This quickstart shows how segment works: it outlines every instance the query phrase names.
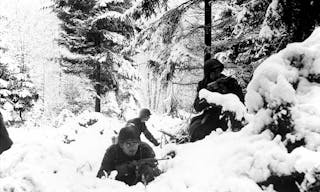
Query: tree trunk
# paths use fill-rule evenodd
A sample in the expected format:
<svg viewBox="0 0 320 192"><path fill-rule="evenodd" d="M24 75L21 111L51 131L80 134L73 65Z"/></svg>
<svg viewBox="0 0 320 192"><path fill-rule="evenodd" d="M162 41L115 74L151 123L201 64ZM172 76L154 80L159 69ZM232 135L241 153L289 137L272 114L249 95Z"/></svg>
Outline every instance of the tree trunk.
<svg viewBox="0 0 320 192"><path fill-rule="evenodd" d="M204 26L205 32L205 44L204 57L204 61L210 59L211 55L211 30L212 26L211 9L211 5L210 0L205 0L205 28Z"/></svg>
<svg viewBox="0 0 320 192"><path fill-rule="evenodd" d="M147 91L148 105L146 106L151 107L152 105L152 96L153 92L152 91L152 87L153 83L152 76L151 72L147 72L147 78L148 76L147 81L148 81L147 84Z"/></svg>
<svg viewBox="0 0 320 192"><path fill-rule="evenodd" d="M19 112L19 115L20 119L23 123L24 120L22 116L22 112L23 113L21 109Z"/></svg>
<svg viewBox="0 0 320 192"><path fill-rule="evenodd" d="M95 112L101 112L101 66L99 62L97 62L96 67L95 76L96 74L96 81L95 88L96 92L95 105Z"/></svg>

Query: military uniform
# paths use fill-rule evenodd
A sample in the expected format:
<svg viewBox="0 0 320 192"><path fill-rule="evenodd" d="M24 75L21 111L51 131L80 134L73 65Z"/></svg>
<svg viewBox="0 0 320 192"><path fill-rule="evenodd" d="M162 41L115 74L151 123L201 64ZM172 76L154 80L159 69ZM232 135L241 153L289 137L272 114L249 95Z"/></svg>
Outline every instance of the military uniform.
<svg viewBox="0 0 320 192"><path fill-rule="evenodd" d="M130 126L130 124L133 124L138 135L140 136L142 132L144 134L146 138L156 146L160 145L159 144L158 142L153 136L147 128L144 122L141 121L141 118L137 117L139 118L136 118L132 119L127 122L127 126Z"/></svg>
<svg viewBox="0 0 320 192"><path fill-rule="evenodd" d="M5 151L9 149L13 143L11 139L10 138L5 126L2 115L0 112L0 154L1 154Z"/></svg>
<svg viewBox="0 0 320 192"><path fill-rule="evenodd" d="M118 139L118 143L112 145L107 149L102 162L99 170L96 177L108 176L112 171L116 170L118 173L115 179L124 182L129 185L134 185L139 182L146 184L152 181L156 176L160 175L160 171L157 167L157 161L155 158L155 154L153 150L147 143L141 142L139 136L133 127L125 127L120 130Z"/></svg>
<svg viewBox="0 0 320 192"><path fill-rule="evenodd" d="M137 171L143 171L141 170L136 170L136 167L130 165L130 162L148 158L154 158L155 156L153 149L147 144L143 142L142 141L137 152L135 156L127 156L122 150L119 145L120 144L115 144L109 147L106 152L103 159L102 163L97 175L100 178L105 175L104 171L109 175L112 171L117 170L118 172L117 177L116 175L116 180L122 181L129 185L134 185L137 183L142 181L141 174L137 173ZM156 167L157 166L153 167L158 174L161 171L158 171ZM146 169L145 167L142 169Z"/></svg>
<svg viewBox="0 0 320 192"><path fill-rule="evenodd" d="M208 135L214 130L219 127L226 131L227 127L227 123L226 116L219 118L222 113L222 107L220 106L210 104L204 99L200 100L199 95L199 91L202 89L206 89L212 92L217 92L223 94L232 93L238 96L241 102L244 102L244 97L241 88L235 79L231 77L228 77L222 74L220 75L219 79L213 80L210 79L210 73L213 69L219 67L223 69L223 65L219 61L215 60L210 61L205 63L204 70L204 79L198 83L197 91L197 95L193 105L196 112L204 111L202 114L191 119L191 122L189 128L190 141L193 142L202 139L207 135ZM230 113L229 112L229 116L231 116L231 121L235 124L240 124L234 118L234 114ZM220 82L215 86L209 86L215 82Z"/></svg>

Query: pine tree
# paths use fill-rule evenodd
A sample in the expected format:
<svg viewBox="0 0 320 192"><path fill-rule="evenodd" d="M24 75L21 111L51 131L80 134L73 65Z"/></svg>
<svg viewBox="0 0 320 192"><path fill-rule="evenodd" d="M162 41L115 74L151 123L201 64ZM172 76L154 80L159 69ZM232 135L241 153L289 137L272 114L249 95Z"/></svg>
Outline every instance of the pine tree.
<svg viewBox="0 0 320 192"><path fill-rule="evenodd" d="M319 12L320 6L320 2L315 0L280 0L279 3L283 8L282 18L287 27L288 33L290 37L288 42L298 42L302 41L308 37L312 32L315 26L319 25L320 21L320 16Z"/></svg>
<svg viewBox="0 0 320 192"><path fill-rule="evenodd" d="M63 56L65 71L72 73L85 73L92 81L94 85L96 93L96 100L95 111L100 111L100 99L102 94L108 91L118 89L118 84L114 72L116 64L115 60L119 55L124 46L128 43L128 39L134 32L129 19L125 17L124 13L130 6L130 1L115 1L103 3L97 1L89 0L79 1L81 0L70 0L68 1L60 0L55 1L55 10L58 16L63 22L61 26L64 32L61 35L60 44L65 46L72 54L71 56Z"/></svg>
<svg viewBox="0 0 320 192"><path fill-rule="evenodd" d="M136 3L130 0L107 1L77 0L55 0L55 7L58 17L63 22L61 26L64 32L61 35L60 44L66 47L72 54L66 55L62 58L64 62L65 72L76 73L85 73L92 81L94 85L96 94L96 100L95 111L100 111L100 99L103 94L109 91L119 92L119 78L131 79L124 76L118 71L124 63L132 62L127 57L123 57L122 49L129 45L129 39L134 35L134 26L131 18L135 18L148 17L155 12L155 7L166 1L140 1Z"/></svg>
<svg viewBox="0 0 320 192"><path fill-rule="evenodd" d="M291 42L304 40L319 22L319 15L316 10L320 10L319 1L307 0L299 1L279 0L240 0L218 1L210 0L212 11L211 56L218 59L224 63L229 74L235 75L244 89L250 80L254 69L268 57L284 48L287 44ZM155 21L139 33L135 46L135 50L141 50L139 54L151 55L149 66L153 63L157 63L157 67L150 67L150 71L155 73L158 77L174 77L167 80L165 78L162 83L164 92L167 91L165 85L172 83L176 86L175 90L184 89L188 88L195 84L200 77L196 75L202 67L203 61L203 52L206 46L203 42L204 34L202 29L206 26L203 16L205 12L203 0L190 0L164 13L162 17ZM194 94L190 91L191 94L184 96L177 93L176 98L180 98L178 108L184 108L193 101ZM305 22L305 18L309 18L310 22ZM167 76L162 74L167 72Z"/></svg>
<svg viewBox="0 0 320 192"><path fill-rule="evenodd" d="M24 121L23 117L23 113L30 110L34 104L34 102L38 99L38 95L36 90L27 72L27 68L24 66L21 67L19 64L15 63L13 59L8 58L5 54L6 50L4 46L2 46L0 41L0 47L1 47L0 52L0 99L1 109L6 111L10 113L16 112L20 118L21 121ZM14 118L10 120L16 121L16 119ZM10 64L10 68L8 67Z"/></svg>

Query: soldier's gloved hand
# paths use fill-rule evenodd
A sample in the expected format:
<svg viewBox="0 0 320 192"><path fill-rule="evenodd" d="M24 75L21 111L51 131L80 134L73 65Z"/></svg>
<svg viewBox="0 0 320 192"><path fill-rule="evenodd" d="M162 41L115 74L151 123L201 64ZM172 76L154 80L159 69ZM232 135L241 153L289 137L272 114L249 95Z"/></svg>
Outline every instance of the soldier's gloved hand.
<svg viewBox="0 0 320 192"><path fill-rule="evenodd" d="M131 161L133 162L126 163L116 166L116 170L118 171L118 176L128 175L129 173L134 171L137 165L137 162L135 161Z"/></svg>
<svg viewBox="0 0 320 192"><path fill-rule="evenodd" d="M131 169L135 169L138 165L139 164L138 161L134 160L132 161L128 164L128 168Z"/></svg>
<svg viewBox="0 0 320 192"><path fill-rule="evenodd" d="M151 167L155 167L159 164L158 163L157 159L152 159L148 161L144 164Z"/></svg>
<svg viewBox="0 0 320 192"><path fill-rule="evenodd" d="M129 171L128 164L121 164L123 165L116 166L116 169L118 173L118 176L122 176L127 175Z"/></svg>

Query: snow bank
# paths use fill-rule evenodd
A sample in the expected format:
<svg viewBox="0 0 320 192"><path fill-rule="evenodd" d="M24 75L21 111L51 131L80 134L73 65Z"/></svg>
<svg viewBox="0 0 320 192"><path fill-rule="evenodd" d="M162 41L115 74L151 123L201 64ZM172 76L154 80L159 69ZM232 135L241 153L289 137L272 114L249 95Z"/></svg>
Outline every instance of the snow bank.
<svg viewBox="0 0 320 192"><path fill-rule="evenodd" d="M230 132L222 134L218 132L214 132L209 136L199 142L183 145L176 146L177 156L173 159L165 164L167 172L162 175L155 181L148 186L149 191L257 191L262 191L255 182L262 181L270 176L271 172L275 171L282 170L282 174L289 173L293 165L282 163L292 158L285 152L285 148L277 143L277 141L270 141L270 136L266 134L252 136L244 135L239 132L236 133ZM164 186L161 188L158 186Z"/></svg>
<svg viewBox="0 0 320 192"><path fill-rule="evenodd" d="M65 145L62 136L67 128L51 129L19 129L13 130L9 129L15 143L11 149L0 156L0 192L12 189L19 191L39 191L43 192L60 191L104 191L108 190L115 191L200 191L224 190L237 191L241 189L247 191L259 191L259 186L254 182L263 180L269 176L273 171L282 174L287 174L294 168L292 164L285 163L295 160L287 154L285 148L276 140L271 140L268 133L253 136L230 132L223 134L215 132L203 140L196 143L181 145L167 145L164 149L156 148L157 156L160 157L168 151L175 150L177 155L174 159L160 162L160 168L166 172L145 188L141 183L130 188L123 183L110 179L101 180L94 177L100 165L105 150L111 143L112 134L104 135L97 134L95 129L99 130L103 124L95 124L86 128L78 128L75 121L72 130L79 130L75 141ZM111 122L105 117L105 122Z"/></svg>
<svg viewBox="0 0 320 192"><path fill-rule="evenodd" d="M274 55L269 58L258 67L254 73L252 81L249 84L247 89L248 91L245 98L248 111L254 114L258 113L263 110L278 110L278 114L269 113L269 118L273 118L275 121L285 116L289 117L294 130L287 137L294 141L304 138L308 148L314 150L318 150L320 145L320 103L319 99L320 91L320 28L317 28L308 39L301 43L288 44L287 48Z"/></svg>
<svg viewBox="0 0 320 192"><path fill-rule="evenodd" d="M160 161L159 167L165 172L146 187L140 183L135 186L130 187L121 182L110 179L97 179L95 176L99 167L106 148L110 145L114 127L121 127L122 122L104 117L97 113L86 113L77 117L60 128L41 128L8 129L15 143L11 149L0 156L0 191L6 191L10 190L30 192L39 191L43 192L64 191L76 192L125 191L164 191L169 192L190 191L226 191L235 192L240 191L257 192L262 191L256 182L263 181L272 174L279 175L287 175L296 170L311 170L314 161L309 161L315 155L307 149L288 154L279 137L272 139L270 132L266 131L261 134L251 135L244 131L236 132L227 132L215 131L204 139L195 143L180 145L167 145L163 148L155 148L158 158L170 151L176 151L176 158L166 161ZM180 121L155 115L149 121L150 132L155 132L155 130L169 123L173 125ZM73 142L67 144L63 142L63 135L71 132L76 132ZM89 119L99 119L96 123L86 127L80 126L79 122L83 124ZM105 130L101 136L101 130ZM305 154L309 154L307 159Z"/></svg>
<svg viewBox="0 0 320 192"><path fill-rule="evenodd" d="M20 191L28 191L32 192L39 191L89 191L100 186L101 190L112 189L114 181L109 181L103 182L95 177L106 149L111 144L114 134L113 130L120 129L120 122L113 119L109 119L98 113L91 113L87 112L69 121L61 127L56 129L52 128L33 128L9 129L10 135L14 143L11 149L7 151L0 156L0 191L7 191L11 190ZM97 119L95 123L86 127L84 125L90 119ZM127 191L122 188L126 185L117 183L119 191ZM66 135L71 142L66 142ZM80 185L75 183L81 183Z"/></svg>

